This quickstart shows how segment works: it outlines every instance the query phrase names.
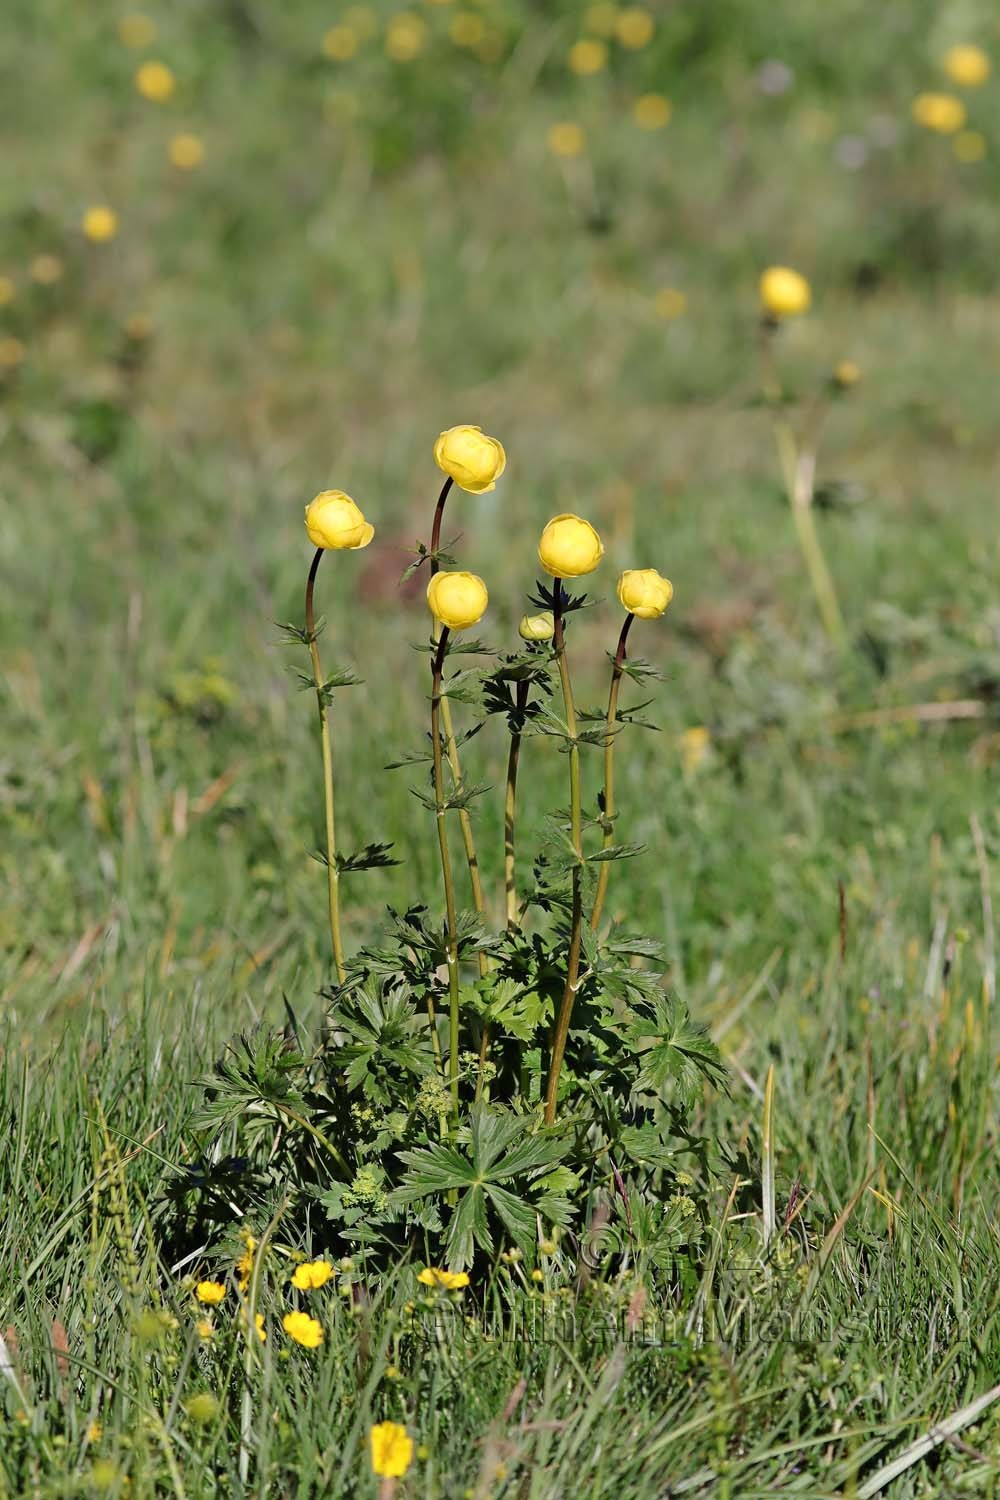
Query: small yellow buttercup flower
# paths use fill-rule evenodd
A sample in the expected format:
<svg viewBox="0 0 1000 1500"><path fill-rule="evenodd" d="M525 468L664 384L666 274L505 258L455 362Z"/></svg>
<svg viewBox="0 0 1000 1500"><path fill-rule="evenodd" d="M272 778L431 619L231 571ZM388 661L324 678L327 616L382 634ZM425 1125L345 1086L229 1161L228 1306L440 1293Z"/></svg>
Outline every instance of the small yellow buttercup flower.
<svg viewBox="0 0 1000 1500"><path fill-rule="evenodd" d="M975 163L983 160L986 154L987 146L986 140L982 133L977 131L961 131L954 138L952 148L957 159L964 163Z"/></svg>
<svg viewBox="0 0 1000 1500"><path fill-rule="evenodd" d="M226 1286L218 1281L205 1280L198 1283L195 1288L195 1295L200 1302L212 1306L218 1306L226 1296Z"/></svg>
<svg viewBox="0 0 1000 1500"><path fill-rule="evenodd" d="M989 56L979 47L973 44L956 44L947 51L944 58L944 69L953 82L964 87L977 87L985 83L991 72L991 62Z"/></svg>
<svg viewBox="0 0 1000 1500"><path fill-rule="evenodd" d="M325 1285L334 1274L333 1266L327 1260L320 1260L313 1262L306 1262L297 1266L292 1278L292 1283L298 1290L313 1290L318 1289Z"/></svg>
<svg viewBox="0 0 1000 1500"><path fill-rule="evenodd" d="M571 122L559 122L550 127L547 137L549 149L556 155L567 159L574 158L582 154L586 146L586 139L584 131L578 124Z"/></svg>
<svg viewBox="0 0 1000 1500"><path fill-rule="evenodd" d="M195 1325L196 1332L200 1340L207 1342L213 1338L214 1334L214 1325L210 1317L205 1317L196 1320Z"/></svg>
<svg viewBox="0 0 1000 1500"><path fill-rule="evenodd" d="M835 384L842 389L847 389L857 384L861 378L861 369L853 360L845 359L838 362L834 369L833 376Z"/></svg>
<svg viewBox="0 0 1000 1500"><path fill-rule="evenodd" d="M953 134L962 129L966 121L966 108L961 100L952 95L936 92L925 92L918 95L912 103L911 110L914 120L923 127L941 134Z"/></svg>
<svg viewBox="0 0 1000 1500"><path fill-rule="evenodd" d="M411 12L403 11L394 16L387 27L385 43L385 49L390 58L399 62L407 62L413 60L423 51L427 37L428 29L426 24L420 16Z"/></svg>
<svg viewBox="0 0 1000 1500"><path fill-rule="evenodd" d="M643 620L651 620L659 617L665 612L673 597L673 586L670 580L663 577L655 569L625 570L620 576L617 587L617 597L625 610Z"/></svg>
<svg viewBox="0 0 1000 1500"><path fill-rule="evenodd" d="M697 725L684 730L680 737L682 762L685 773L693 774L706 762L711 752L711 733L705 725Z"/></svg>
<svg viewBox="0 0 1000 1500"><path fill-rule="evenodd" d="M354 56L358 49L359 39L358 33L350 25L338 24L329 28L324 35L322 42L322 50L325 56L334 61L347 61Z"/></svg>
<svg viewBox="0 0 1000 1500"><path fill-rule="evenodd" d="M172 138L168 147L168 154L172 165L181 170L192 170L204 163L205 149L203 142L197 135L190 133L179 133Z"/></svg>
<svg viewBox="0 0 1000 1500"><path fill-rule="evenodd" d="M478 426L458 425L441 433L434 444L434 459L439 468L467 492L478 494L494 489L496 480L503 474L506 464L505 450L499 441L483 433Z"/></svg>
<svg viewBox="0 0 1000 1500"><path fill-rule="evenodd" d="M54 255L47 253L41 253L31 261L29 270L32 280L41 285L51 285L60 280L63 274L63 266L61 261Z"/></svg>
<svg viewBox="0 0 1000 1500"><path fill-rule="evenodd" d="M538 559L545 571L555 578L571 578L588 574L596 569L604 553L604 548L598 533L589 522L571 513L564 513L551 519L544 527L538 548Z"/></svg>
<svg viewBox="0 0 1000 1500"><path fill-rule="evenodd" d="M135 50L139 50L151 44L155 39L157 32L155 24L149 17L141 13L135 12L123 15L118 24L118 35L124 46Z"/></svg>
<svg viewBox="0 0 1000 1500"><path fill-rule="evenodd" d="M527 641L538 642L552 639L554 632L554 620L552 612L546 611L533 616L523 615L518 628L520 637Z"/></svg>
<svg viewBox="0 0 1000 1500"><path fill-rule="evenodd" d="M98 205L87 209L82 220L82 227L84 235L93 242L100 243L109 241L116 235L118 227L118 217L114 210L105 205Z"/></svg>
<svg viewBox="0 0 1000 1500"><path fill-rule="evenodd" d="M418 1282L429 1287L438 1287L448 1290L461 1290L470 1284L468 1273L462 1272L453 1272L441 1269L426 1267L417 1275Z"/></svg>
<svg viewBox="0 0 1000 1500"><path fill-rule="evenodd" d="M606 67L608 55L606 46L604 42L588 38L583 38L574 43L568 55L568 66L573 73L579 76L592 76L600 72Z"/></svg>
<svg viewBox="0 0 1000 1500"><path fill-rule="evenodd" d="M414 1449L414 1444L405 1427L392 1421L385 1421L370 1428L369 1438L372 1469L376 1477L399 1478L405 1475L412 1461Z"/></svg>
<svg viewBox="0 0 1000 1500"><path fill-rule="evenodd" d="M319 1347L324 1338L324 1331L319 1321L305 1312L293 1311L284 1315L282 1325L286 1333L296 1342L304 1347L314 1349Z"/></svg>
<svg viewBox="0 0 1000 1500"><path fill-rule="evenodd" d="M0 306L4 306L10 303L13 299L15 295L15 284L12 278L5 275L0 275Z"/></svg>
<svg viewBox="0 0 1000 1500"><path fill-rule="evenodd" d="M672 116L672 106L666 97L657 93L648 93L639 97L633 106L633 119L640 128L650 131L661 129L668 124Z"/></svg>
<svg viewBox="0 0 1000 1500"><path fill-rule="evenodd" d="M638 50L646 46L652 39L656 27L651 13L640 7L626 7L617 17L615 30L619 43L629 49Z"/></svg>
<svg viewBox="0 0 1000 1500"><path fill-rule="evenodd" d="M16 369L23 361L26 355L26 345L19 339L12 336L0 338L0 371Z"/></svg>
<svg viewBox="0 0 1000 1500"><path fill-rule="evenodd" d="M794 269L784 266L773 266L766 269L759 280L759 294L763 309L773 317L780 318L799 315L807 311L811 303L811 289L807 279Z"/></svg>
<svg viewBox="0 0 1000 1500"><path fill-rule="evenodd" d="M366 521L359 507L349 496L338 490L326 490L318 494L306 508L306 527L309 538L319 548L338 550L355 550L369 546L374 534L374 527Z"/></svg>
<svg viewBox="0 0 1000 1500"><path fill-rule="evenodd" d="M654 304L657 315L667 321L671 321L683 316L687 309L687 296L677 288L667 287L657 292L654 299Z"/></svg>
<svg viewBox="0 0 1000 1500"><path fill-rule="evenodd" d="M176 83L173 71L161 61L151 60L141 64L135 75L135 86L139 93L148 100L158 103L166 102L174 94Z"/></svg>
<svg viewBox="0 0 1000 1500"><path fill-rule="evenodd" d="M442 571L433 576L428 583L427 592L428 606L437 621L452 631L467 629L476 624L482 617L488 605L488 592L485 584L479 576L465 571Z"/></svg>

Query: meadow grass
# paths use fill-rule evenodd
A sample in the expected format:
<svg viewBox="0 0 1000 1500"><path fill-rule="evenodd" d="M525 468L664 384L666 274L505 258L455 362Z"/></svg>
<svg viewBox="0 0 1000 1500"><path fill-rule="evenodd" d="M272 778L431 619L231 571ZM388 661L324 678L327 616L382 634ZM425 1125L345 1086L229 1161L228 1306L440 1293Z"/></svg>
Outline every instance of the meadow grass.
<svg viewBox="0 0 1000 1500"><path fill-rule="evenodd" d="M495 62L444 40L452 6L420 8L439 41L405 66L384 57L388 7L350 65L323 59L326 7L170 9L144 55L120 45L115 8L14 3L4 92L3 257L17 293L0 317L25 354L3 381L0 542L3 577L0 1100L8 1131L0 1163L0 1494L375 1495L365 1444L370 1423L394 1417L423 1445L399 1491L410 1496L991 1495L1000 1466L995 1406L948 1434L935 1430L1000 1380L997 1272L995 890L1000 640L994 446L996 163L964 164L908 120L911 95L940 81L939 52L989 12L916 5L878 18L851 4L835 29L815 4L662 8L656 39L591 80L566 74L578 7L498 6ZM279 1221L254 1294L268 1340L243 1337L234 1286L202 1341L189 1252L172 1255L162 1233L165 1184L192 1153L199 1082L231 1035L261 1025L319 1031L328 966L315 717L276 622L302 621L303 505L327 483L346 487L379 527L379 545L320 575L325 647L365 677L334 712L343 848L391 837L406 863L345 880L345 938L351 952L436 877L433 820L410 795L408 773L377 770L424 733L426 607L396 583L434 505L433 436L467 419L502 437L511 462L496 492L452 505L463 560L490 581L487 637L506 643L535 576L535 534L552 512L578 508L602 528L609 554L594 590L609 596L619 567L659 565L677 589L669 615L639 646L666 675L654 706L659 732L629 731L617 778L623 825L648 853L614 868L609 907L667 943L670 984L722 1046L733 1088L699 1105L691 1158L708 1208L707 1262L669 1307L646 1307L629 1277L571 1278L556 1255L540 1289L507 1260L461 1298L423 1298L409 1262L381 1282L354 1271L312 1296L327 1331L321 1350L298 1349L280 1331L282 1247L322 1254L324 1223ZM772 260L799 266L814 282L815 310L781 332L783 383L800 397L849 356L864 378L833 405L820 450L818 524L851 638L844 660L825 641L781 490L768 407L758 399L756 276ZM563 797L563 759L542 739L526 745L525 830ZM611 629L595 610L574 641L580 700L601 706ZM761 1256L763 1092L773 1065L776 1246ZM146 53L171 62L179 95L161 108L136 97L130 76ZM503 890L499 807L484 798L476 824L487 887ZM675 106L665 131L642 133L629 115L635 95L657 87ZM168 167L165 143L182 128L204 137L206 163L188 176ZM494 724L465 749L469 780L492 779L503 747ZM79 215L99 201L116 207L121 229L107 246L84 243ZM586 156L554 157L546 132L567 119L586 129ZM755 70L775 56L796 70L791 94L762 94ZM968 100L976 130L1000 124L995 82ZM975 703L976 717L922 721L914 705ZM60 257L62 279L40 286L26 268L42 252ZM684 291L684 316L659 319L654 298L666 286ZM863 171L837 165L844 134L868 143Z"/></svg>

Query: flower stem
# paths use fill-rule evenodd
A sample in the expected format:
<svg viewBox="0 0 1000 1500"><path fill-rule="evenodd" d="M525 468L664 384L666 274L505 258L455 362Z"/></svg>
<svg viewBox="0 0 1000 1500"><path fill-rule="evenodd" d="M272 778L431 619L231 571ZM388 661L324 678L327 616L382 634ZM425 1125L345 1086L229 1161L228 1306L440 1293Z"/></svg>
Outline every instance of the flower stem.
<svg viewBox="0 0 1000 1500"><path fill-rule="evenodd" d="M617 734L617 711L620 685L627 653L627 638L635 616L628 612L621 630L612 669L605 729L605 744L603 806L604 828L602 849L607 850L614 842L615 801L614 796L614 753ZM597 931L605 900L610 874L611 860L600 861L597 887L590 922L591 930Z"/></svg>
<svg viewBox="0 0 1000 1500"><path fill-rule="evenodd" d="M329 923L334 961L339 983L345 982L346 974L340 919L339 896L339 873L336 860L334 781L332 751L328 715L328 706L323 689L323 678L315 631L314 594L315 580L325 549L317 548L308 577L305 599L306 624L317 700L321 737L325 808L325 847L327 874Z"/></svg>
<svg viewBox="0 0 1000 1500"><path fill-rule="evenodd" d="M816 460L815 442L799 445L789 423L779 420L774 425L775 439L786 492L790 505L800 547L826 633L838 651L843 652L847 646L847 636L832 576L826 563L815 524L813 503Z"/></svg>
<svg viewBox="0 0 1000 1500"><path fill-rule="evenodd" d="M519 927L516 885L515 834L517 780L523 721L529 693L529 682L523 680L517 684L515 716L511 734L507 768L504 821L505 887L507 927L509 931Z"/></svg>
<svg viewBox="0 0 1000 1500"><path fill-rule="evenodd" d="M441 696L442 674L449 633L446 627L442 629L432 663L431 732L437 829L446 907L447 939L447 961L450 1011L449 1018L449 1072L453 1117L457 1122L459 1102L458 1090L459 990L457 915L446 823L443 759L441 744Z"/></svg>
<svg viewBox="0 0 1000 1500"><path fill-rule="evenodd" d="M575 704L565 648L561 580L556 578L554 582L554 632L553 641L563 695L569 744L571 838L576 857L572 874L572 906L570 939L565 987L554 1033L547 1086L544 1118L547 1125L555 1121L559 1080L578 983L582 933L582 903L581 882L583 857L581 780Z"/></svg>

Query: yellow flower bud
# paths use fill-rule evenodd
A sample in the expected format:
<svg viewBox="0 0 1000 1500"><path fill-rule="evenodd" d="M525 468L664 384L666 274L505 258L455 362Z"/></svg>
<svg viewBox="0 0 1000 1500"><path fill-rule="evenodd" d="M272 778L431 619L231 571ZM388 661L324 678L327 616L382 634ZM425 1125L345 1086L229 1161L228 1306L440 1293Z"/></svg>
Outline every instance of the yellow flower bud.
<svg viewBox="0 0 1000 1500"><path fill-rule="evenodd" d="M981 48L973 44L957 44L948 50L944 58L945 70L954 83L967 87L977 87L982 85L991 73L991 60Z"/></svg>
<svg viewBox="0 0 1000 1500"><path fill-rule="evenodd" d="M543 530L538 549L538 557L543 569L553 577L560 578L578 577L595 570L603 556L604 548L598 533L589 522L571 513L564 513L550 520Z"/></svg>
<svg viewBox="0 0 1000 1500"><path fill-rule="evenodd" d="M625 570L618 580L617 593L619 601L626 610L640 619L649 620L657 618L665 612L673 597L673 586L669 579L662 577L655 569Z"/></svg>
<svg viewBox="0 0 1000 1500"><path fill-rule="evenodd" d="M478 623L485 612L488 604L488 592L485 584L481 578L467 571L438 572L431 578L427 590L428 605L436 620L449 629L455 631L466 629Z"/></svg>
<svg viewBox="0 0 1000 1500"><path fill-rule="evenodd" d="M811 304L811 290L808 281L798 272L785 266L772 266L762 274L759 284L760 301L765 312L777 318L793 316L806 312Z"/></svg>
<svg viewBox="0 0 1000 1500"><path fill-rule="evenodd" d="M345 549L354 550L365 547L371 542L375 528L367 522L357 504L342 491L328 490L318 494L306 509L306 528L310 539L316 547L339 550Z"/></svg>
<svg viewBox="0 0 1000 1500"><path fill-rule="evenodd" d="M434 459L440 469L451 477L459 487L471 493L482 493L495 489L495 481L504 471L506 463L505 451L499 441L484 434L478 426L460 425L440 433L434 447Z"/></svg>
<svg viewBox="0 0 1000 1500"><path fill-rule="evenodd" d="M546 641L552 639L554 632L554 621L552 612L546 611L533 616L523 615L518 628L520 637L527 641Z"/></svg>

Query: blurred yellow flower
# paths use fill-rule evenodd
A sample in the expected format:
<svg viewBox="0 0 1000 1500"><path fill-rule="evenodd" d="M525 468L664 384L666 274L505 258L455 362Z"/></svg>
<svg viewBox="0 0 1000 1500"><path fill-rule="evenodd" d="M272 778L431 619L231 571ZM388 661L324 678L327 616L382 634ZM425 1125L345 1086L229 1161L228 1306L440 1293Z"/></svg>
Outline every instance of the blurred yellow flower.
<svg viewBox="0 0 1000 1500"><path fill-rule="evenodd" d="M783 266L772 266L762 273L759 283L759 294L762 307L770 315L777 318L795 316L806 312L811 304L811 289L807 279L794 269Z"/></svg>
<svg viewBox="0 0 1000 1500"><path fill-rule="evenodd" d="M347 61L354 56L358 49L360 39L357 32L349 25L339 24L329 28L325 33L322 42L322 50L325 56L334 61Z"/></svg>
<svg viewBox="0 0 1000 1500"><path fill-rule="evenodd" d="M954 138L952 148L956 157L964 163L973 163L981 161L986 156L987 144L985 137L979 131L961 131Z"/></svg>
<svg viewBox="0 0 1000 1500"><path fill-rule="evenodd" d="M239 1258L236 1264L236 1270L240 1292L245 1291L248 1284L253 1270L256 1241L253 1235L245 1230L239 1234L246 1248L243 1255Z"/></svg>
<svg viewBox="0 0 1000 1500"><path fill-rule="evenodd" d="M282 1325L286 1333L296 1342L304 1347L312 1349L318 1348L324 1339L324 1331L319 1321L304 1312L292 1311L283 1316Z"/></svg>
<svg viewBox="0 0 1000 1500"><path fill-rule="evenodd" d="M586 138L583 129L577 124L570 122L559 122L550 127L547 138L549 148L555 155L565 158L573 158L582 154L586 146Z"/></svg>
<svg viewBox="0 0 1000 1500"><path fill-rule="evenodd" d="M344 13L343 22L353 28L361 39L374 36L378 29L378 17L371 5L351 5Z"/></svg>
<svg viewBox="0 0 1000 1500"><path fill-rule="evenodd" d="M88 1426L85 1435L85 1439L88 1444L99 1442L103 1434L103 1425L98 1421L93 1421Z"/></svg>
<svg viewBox="0 0 1000 1500"><path fill-rule="evenodd" d="M674 590L670 580L662 576L654 569L626 570L620 575L617 587L617 597L623 608L640 619L651 620L659 617L665 612L673 597Z"/></svg>
<svg viewBox="0 0 1000 1500"><path fill-rule="evenodd" d="M212 1306L216 1306L222 1302L226 1294L226 1288L224 1284L216 1281L207 1280L198 1282L195 1288L195 1295L200 1302Z"/></svg>
<svg viewBox="0 0 1000 1500"><path fill-rule="evenodd" d="M538 559L545 571L553 577L571 578L588 574L596 569L605 551L597 530L587 521L571 513L563 513L550 520L543 529L538 548Z"/></svg>
<svg viewBox="0 0 1000 1500"><path fill-rule="evenodd" d="M458 425L441 433L434 444L434 459L438 467L462 489L475 494L484 493L495 488L495 481L503 474L506 464L505 450L499 441L483 433L481 427L470 425Z"/></svg>
<svg viewBox="0 0 1000 1500"><path fill-rule="evenodd" d="M468 1274L464 1272L453 1272L441 1269L426 1267L417 1276L418 1282L429 1287L438 1287L448 1290L462 1290L471 1283Z"/></svg>
<svg viewBox="0 0 1000 1500"><path fill-rule="evenodd" d="M591 76L603 71L607 64L608 57L607 48L604 42L587 38L583 38L574 43L568 55L568 64L570 71L579 76Z"/></svg>
<svg viewBox="0 0 1000 1500"><path fill-rule="evenodd" d="M195 1321L195 1329L199 1339L206 1342L211 1340L214 1335L214 1325L210 1317L203 1317Z"/></svg>
<svg viewBox="0 0 1000 1500"><path fill-rule="evenodd" d="M485 23L481 17L469 11L461 11L452 18L449 27L449 34L452 40L456 45L470 48L479 45L482 41L486 31Z"/></svg>
<svg viewBox="0 0 1000 1500"><path fill-rule="evenodd" d="M85 213L82 220L82 227L84 235L93 242L107 242L116 236L118 225L118 216L109 206L100 205L89 208Z"/></svg>
<svg viewBox="0 0 1000 1500"><path fill-rule="evenodd" d="M170 140L168 148L169 158L173 166L181 170L193 170L203 163L205 155L205 148L201 139L196 135L189 133L179 133Z"/></svg>
<svg viewBox="0 0 1000 1500"><path fill-rule="evenodd" d="M4 275L0 275L0 306L8 305L13 299L15 295L15 283L11 277Z"/></svg>
<svg viewBox="0 0 1000 1500"><path fill-rule="evenodd" d="M488 593L485 583L479 576L466 571L441 571L430 579L427 590L427 600L430 611L438 622L452 631L464 630L478 623L488 607Z"/></svg>
<svg viewBox="0 0 1000 1500"><path fill-rule="evenodd" d="M191 1421L198 1425L206 1425L215 1419L220 1410L220 1403L214 1395L208 1392L200 1392L186 1399L183 1404L186 1413Z"/></svg>
<svg viewBox="0 0 1000 1500"><path fill-rule="evenodd" d="M845 359L837 363L833 372L835 384L844 390L857 384L861 378L861 369L853 360Z"/></svg>
<svg viewBox="0 0 1000 1500"><path fill-rule="evenodd" d="M652 15L642 7L627 7L621 11L617 18L615 30L618 41L622 46L634 50L638 50L646 46L653 37L655 25Z"/></svg>
<svg viewBox="0 0 1000 1500"><path fill-rule="evenodd" d="M665 320L670 321L682 317L687 309L687 297L681 290L671 287L666 287L657 292L654 299L654 305L657 315Z"/></svg>
<svg viewBox="0 0 1000 1500"><path fill-rule="evenodd" d="M41 253L30 262L29 273L34 281L41 285L51 285L58 281L63 276L63 266L61 261L54 255L47 253Z"/></svg>
<svg viewBox="0 0 1000 1500"><path fill-rule="evenodd" d="M413 1459L414 1444L405 1427L392 1421L385 1421L371 1427L369 1436L371 1463L374 1474L379 1477L398 1478L405 1475Z"/></svg>
<svg viewBox="0 0 1000 1500"><path fill-rule="evenodd" d="M958 44L951 47L944 56L944 69L953 82L963 87L977 87L985 83L991 72L991 62L989 56L979 47L973 44Z"/></svg>
<svg viewBox="0 0 1000 1500"><path fill-rule="evenodd" d="M962 101L952 95L935 92L924 92L915 97L911 107L912 115L917 123L927 129L943 134L953 134L962 128L966 120L966 110Z"/></svg>
<svg viewBox="0 0 1000 1500"><path fill-rule="evenodd" d="M651 131L666 127L672 116L672 106L666 97L657 93L650 93L640 96L634 103L632 112L635 122L640 128Z"/></svg>
<svg viewBox="0 0 1000 1500"><path fill-rule="evenodd" d="M148 315L141 312L128 317L125 324L125 332L127 337L134 342L143 342L151 338L156 329L153 319Z"/></svg>
<svg viewBox="0 0 1000 1500"><path fill-rule="evenodd" d="M306 508L306 527L309 538L316 547L337 550L355 550L369 546L374 534L374 527L366 521L359 507L349 496L338 490L326 490L318 494Z"/></svg>
<svg viewBox="0 0 1000 1500"><path fill-rule="evenodd" d="M698 770L707 759L711 749L711 735L707 727L698 724L682 732L680 742L683 770L690 775Z"/></svg>
<svg viewBox="0 0 1000 1500"><path fill-rule="evenodd" d="M418 15L412 12L403 11L393 16L386 29L385 49L390 58L399 62L411 61L423 51L427 39L428 31L425 21Z"/></svg>
<svg viewBox="0 0 1000 1500"><path fill-rule="evenodd" d="M322 1259L314 1262L306 1262L297 1266L292 1278L292 1283L298 1290L310 1290L319 1289L328 1282L334 1273L333 1266L327 1261Z"/></svg>
<svg viewBox="0 0 1000 1500"><path fill-rule="evenodd" d="M124 14L120 19L118 25L119 38L126 47L138 50L150 45L155 39L157 32L156 24L146 15L138 12Z"/></svg>
<svg viewBox="0 0 1000 1500"><path fill-rule="evenodd" d="M176 82L173 72L167 65L160 61L150 60L141 65L135 74L135 85L139 93L148 100L158 103L166 102L174 94Z"/></svg>
<svg viewBox="0 0 1000 1500"><path fill-rule="evenodd" d="M618 17L618 6L611 3L596 3L588 7L584 14L584 29L593 35L609 38L614 34Z"/></svg>
<svg viewBox="0 0 1000 1500"><path fill-rule="evenodd" d="M12 336L0 338L0 370L9 371L18 367L23 361L26 355L26 347L20 339Z"/></svg>
<svg viewBox="0 0 1000 1500"><path fill-rule="evenodd" d="M554 632L554 620L553 615L549 610L533 616L526 615L522 616L518 629L520 637L527 641L539 642L552 639Z"/></svg>

